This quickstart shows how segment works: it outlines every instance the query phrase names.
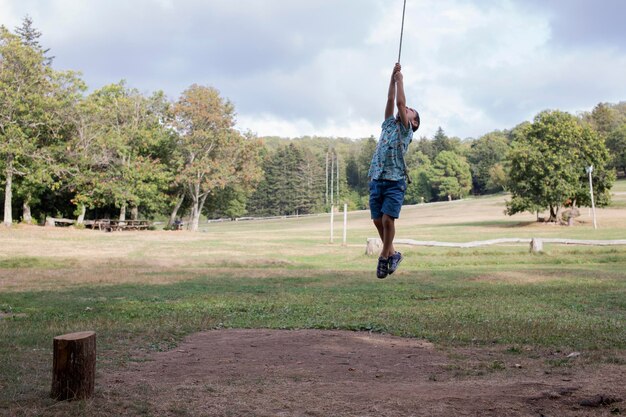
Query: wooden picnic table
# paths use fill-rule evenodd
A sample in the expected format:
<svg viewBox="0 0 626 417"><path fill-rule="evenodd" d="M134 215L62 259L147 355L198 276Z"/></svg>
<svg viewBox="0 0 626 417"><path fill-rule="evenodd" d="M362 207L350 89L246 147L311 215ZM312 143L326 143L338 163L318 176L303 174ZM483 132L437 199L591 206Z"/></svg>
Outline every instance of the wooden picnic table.
<svg viewBox="0 0 626 417"><path fill-rule="evenodd" d="M102 219L94 221L94 229L96 226L100 230L104 230L109 232L113 231L132 230L146 230L153 224L149 221L145 220L118 220Z"/></svg>

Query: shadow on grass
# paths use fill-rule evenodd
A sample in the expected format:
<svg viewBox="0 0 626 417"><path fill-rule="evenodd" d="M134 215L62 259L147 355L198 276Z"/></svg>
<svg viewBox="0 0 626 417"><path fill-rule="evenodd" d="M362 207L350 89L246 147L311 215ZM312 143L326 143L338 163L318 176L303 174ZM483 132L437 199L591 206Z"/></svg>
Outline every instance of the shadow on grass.
<svg viewBox="0 0 626 417"><path fill-rule="evenodd" d="M31 268L52 269L66 268L78 265L77 259L56 259L41 257L12 257L10 258L0 260L0 268L5 269Z"/></svg>
<svg viewBox="0 0 626 417"><path fill-rule="evenodd" d="M489 221L467 222L453 223L447 224L443 224L439 227L482 227L505 228L518 228L529 227L538 223L535 221L517 221L500 220L496 221Z"/></svg>

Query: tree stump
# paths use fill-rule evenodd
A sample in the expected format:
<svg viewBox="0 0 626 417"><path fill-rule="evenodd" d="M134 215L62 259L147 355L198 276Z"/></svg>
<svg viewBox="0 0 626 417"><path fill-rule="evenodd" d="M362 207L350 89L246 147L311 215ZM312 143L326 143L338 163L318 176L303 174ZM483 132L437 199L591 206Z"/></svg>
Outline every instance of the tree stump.
<svg viewBox="0 0 626 417"><path fill-rule="evenodd" d="M60 400L86 399L92 396L94 391L96 360L96 334L92 331L86 331L54 337L53 342L53 373L51 397Z"/></svg>
<svg viewBox="0 0 626 417"><path fill-rule="evenodd" d="M367 240L366 251L366 255L370 255L379 254L382 248L383 244L381 239L379 238L368 238Z"/></svg>
<svg viewBox="0 0 626 417"><path fill-rule="evenodd" d="M530 246L530 252L534 253L538 253L543 252L543 244L542 240L537 238L533 238L531 241Z"/></svg>

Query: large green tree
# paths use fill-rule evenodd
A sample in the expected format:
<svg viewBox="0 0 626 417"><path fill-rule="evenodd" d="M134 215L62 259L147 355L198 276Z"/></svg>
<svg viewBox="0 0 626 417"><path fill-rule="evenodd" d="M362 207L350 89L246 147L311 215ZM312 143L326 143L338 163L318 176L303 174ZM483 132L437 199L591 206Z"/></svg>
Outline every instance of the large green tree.
<svg viewBox="0 0 626 417"><path fill-rule="evenodd" d="M49 194L58 191L63 185L63 178L66 178L71 170L64 162L71 145L71 140L75 130L75 115L78 104L81 100L86 87L84 83L75 72L69 71L62 72L52 71L50 78L52 88L46 99L49 103L44 131L41 136L38 152L30 160L24 176L18 177L17 197L22 203L23 215L21 220L29 224L31 220L31 207L36 206L42 218L49 214L49 209L41 206L41 201L48 198Z"/></svg>
<svg viewBox="0 0 626 417"><path fill-rule="evenodd" d="M37 109L41 114L42 103L42 95L38 87L45 78L42 56L33 49L23 44L18 36L12 34L2 25L0 31L0 156L2 160L3 175L5 184L4 205L4 224L9 227L12 223L13 182L15 175L25 175L25 169L26 161L37 147L33 134L39 120L33 116L33 110Z"/></svg>
<svg viewBox="0 0 626 417"><path fill-rule="evenodd" d="M191 231L197 231L201 212L210 194L230 186L248 187L256 182L260 176L259 160L260 142L250 135L244 136L235 129L234 107L230 101L223 99L215 88L195 84L185 90L173 108L174 121L173 125L179 136L178 146L184 162L182 168L178 174L178 182L185 185L187 193L191 199Z"/></svg>
<svg viewBox="0 0 626 417"><path fill-rule="evenodd" d="M472 182L470 168L465 158L452 151L442 151L437 156L433 162L430 171L430 178L434 194L441 199L458 199L467 195L471 189Z"/></svg>
<svg viewBox="0 0 626 417"><path fill-rule="evenodd" d="M131 208L131 217L137 218L140 208L147 213L162 211L166 202L165 192L172 179L162 160L164 147L172 140L171 135L162 122L167 109L165 97L160 91L147 98L136 90L128 88L121 82L105 86L91 94L77 107L75 133L67 154L70 175L66 178L67 185L75 194L73 200L81 221L87 207L92 208L114 206L120 209L120 220L125 220L127 206Z"/></svg>
<svg viewBox="0 0 626 417"><path fill-rule="evenodd" d="M604 142L595 130L588 124L567 113L559 111L545 111L536 116L533 123L522 130L514 141L508 157L510 161L509 186L512 196L511 200L507 202L507 214L511 215L524 211L533 212L548 209L550 213L549 221L557 221L560 209L566 204L572 204L578 206L590 206L589 187L585 167L594 166L593 177L596 202L599 206L608 204L610 196L609 192L614 180L614 172L607 168L609 156Z"/></svg>
<svg viewBox="0 0 626 417"><path fill-rule="evenodd" d="M56 166L52 150L65 140L66 128L63 118L67 106L71 106L82 88L82 84L74 72L56 72L49 65L49 60L44 56L45 51L36 43L37 33L24 32L24 40L1 25L0 30L0 160L5 186L4 225L12 224L13 183L18 177L23 187L20 197L24 200L26 217L28 218L30 199L42 189L41 184L46 183L51 176Z"/></svg>

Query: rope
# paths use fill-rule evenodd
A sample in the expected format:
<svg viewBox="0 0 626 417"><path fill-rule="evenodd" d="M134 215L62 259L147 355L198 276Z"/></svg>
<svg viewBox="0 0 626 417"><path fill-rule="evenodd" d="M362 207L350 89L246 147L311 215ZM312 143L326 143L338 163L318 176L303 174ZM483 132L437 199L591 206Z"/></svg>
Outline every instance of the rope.
<svg viewBox="0 0 626 417"><path fill-rule="evenodd" d="M402 23L401 32L399 49L398 60L397 62L400 63L403 35L404 23L406 4L406 0L404 0L404 3L402 17Z"/></svg>

